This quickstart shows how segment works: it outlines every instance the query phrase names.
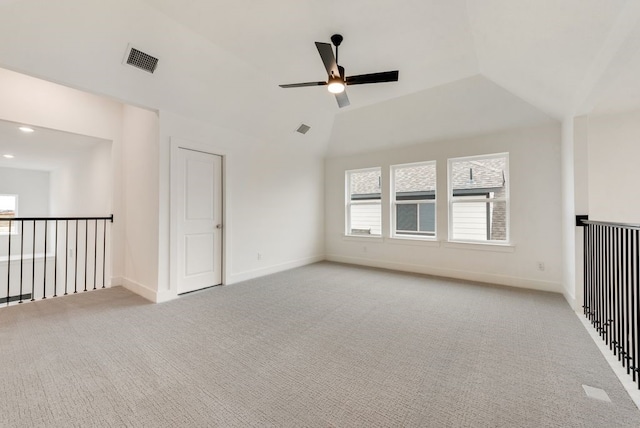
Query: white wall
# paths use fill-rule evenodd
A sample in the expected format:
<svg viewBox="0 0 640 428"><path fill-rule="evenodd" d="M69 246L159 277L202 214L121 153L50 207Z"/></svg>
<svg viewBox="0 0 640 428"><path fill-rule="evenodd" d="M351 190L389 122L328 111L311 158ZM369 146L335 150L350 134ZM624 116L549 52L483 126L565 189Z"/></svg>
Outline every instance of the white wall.
<svg viewBox="0 0 640 428"><path fill-rule="evenodd" d="M589 116L588 121L588 186L589 216L590 220L617 222L640 224L640 187L638 183L638 176L640 153L640 110L620 114L604 116Z"/></svg>
<svg viewBox="0 0 640 428"><path fill-rule="evenodd" d="M124 237L124 272L123 285L137 292L148 289L157 291L158 281L158 169L159 150L158 145L159 121L157 113L131 106L125 105L123 109L122 169L124 185L122 189L123 203L123 218L125 226Z"/></svg>
<svg viewBox="0 0 640 428"><path fill-rule="evenodd" d="M327 159L325 163L326 233L326 251L328 259L339 261L523 287L562 292L560 130L558 125L522 129L463 139L422 144L391 150ZM447 243L447 158L509 152L511 211L511 248ZM420 242L388 238L390 226L389 191L389 167L394 164L437 160L437 242ZM383 192L383 238L344 237L344 170L382 166ZM538 262L545 262L545 271L538 270ZM366 141L367 135L364 131L360 138Z"/></svg>
<svg viewBox="0 0 640 428"><path fill-rule="evenodd" d="M70 158L65 164L51 172L50 187L50 215L58 217L67 216L107 216L112 213L112 161L111 157L112 143L106 141L92 146Z"/></svg>
<svg viewBox="0 0 640 428"><path fill-rule="evenodd" d="M317 148L305 144L304 140L277 143L259 140L224 128L163 111L160 116L160 155L159 284L158 293L169 298L176 294L175 281L171 280L170 270L172 255L175 245L171 241L170 179L171 141L186 141L200 149L224 156L224 262L224 283L228 284L321 260L324 253L323 209L324 205L323 159ZM260 260L256 255L259 251L262 256Z"/></svg>
<svg viewBox="0 0 640 428"><path fill-rule="evenodd" d="M185 138L207 146L213 152L225 155L227 215L225 233L225 280L227 284L320 260L324 254L324 174L321 148L316 144L308 144L304 138L294 138L278 143L260 140L208 123L191 119L166 111L158 118L154 113L23 75L0 69L0 88L4 96L0 114L3 119L111 140L112 211L115 220L112 226L112 252L113 276L120 282L151 300L162 300L176 296L170 280L171 249L170 232L170 138ZM263 255L258 261L257 252Z"/></svg>
<svg viewBox="0 0 640 428"><path fill-rule="evenodd" d="M19 217L43 217L49 215L49 187L50 175L48 171L43 171L8 168L2 167L0 170L0 194L13 194L18 195L18 211L17 213ZM23 252L28 254L32 252L33 248L32 242L33 238L31 223L26 223L23 233ZM8 234L0 234L0 257L6 256L8 252ZM16 239L20 235L14 235L12 242L12 253L15 254L20 250L20 240ZM43 252L43 246L40 242L36 246L36 252ZM19 224L15 223L16 230L20 230Z"/></svg>
<svg viewBox="0 0 640 428"><path fill-rule="evenodd" d="M111 165L110 169L113 180L111 184L111 210L116 220L111 226L111 240L112 257L111 263L112 275L116 277L124 277L124 253L122 246L124 231L124 224L121 195L124 184L122 178L122 104L104 98L0 68L0 92L4 98L0 106L0 119L100 138L112 141Z"/></svg>
<svg viewBox="0 0 640 428"><path fill-rule="evenodd" d="M43 171L0 167L0 194L15 194L19 195L18 206L18 217L36 217L49 215L49 187L50 175L48 171Z"/></svg>
<svg viewBox="0 0 640 428"><path fill-rule="evenodd" d="M588 175L587 118L582 116L575 118L568 118L563 121L562 128L561 156L562 160L562 237L563 261L563 293L566 299L573 308L577 309L582 306L583 264L583 229L576 226L576 215L588 215Z"/></svg>

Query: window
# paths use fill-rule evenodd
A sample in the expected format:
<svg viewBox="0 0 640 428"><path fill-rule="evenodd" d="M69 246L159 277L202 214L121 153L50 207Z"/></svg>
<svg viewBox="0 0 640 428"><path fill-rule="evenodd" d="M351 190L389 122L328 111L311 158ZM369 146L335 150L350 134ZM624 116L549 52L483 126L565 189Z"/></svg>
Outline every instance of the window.
<svg viewBox="0 0 640 428"><path fill-rule="evenodd" d="M436 237L436 202L435 198L436 184L436 162L424 162L391 166L393 182L392 197L392 212L394 236L431 237Z"/></svg>
<svg viewBox="0 0 640 428"><path fill-rule="evenodd" d="M11 230L10 227L10 222L4 219L13 218L17 216L17 195L8 195L4 194L0 196L0 233L16 233L16 223L11 223Z"/></svg>
<svg viewBox="0 0 640 428"><path fill-rule="evenodd" d="M508 177L508 153L472 157L449 159L449 239L456 241L472 241L506 243L509 239L509 200Z"/></svg>
<svg viewBox="0 0 640 428"><path fill-rule="evenodd" d="M346 171L346 178L347 197L346 206L346 212L347 222L346 233L349 235L361 235L365 236L372 235L381 236L381 168L371 168L369 169Z"/></svg>

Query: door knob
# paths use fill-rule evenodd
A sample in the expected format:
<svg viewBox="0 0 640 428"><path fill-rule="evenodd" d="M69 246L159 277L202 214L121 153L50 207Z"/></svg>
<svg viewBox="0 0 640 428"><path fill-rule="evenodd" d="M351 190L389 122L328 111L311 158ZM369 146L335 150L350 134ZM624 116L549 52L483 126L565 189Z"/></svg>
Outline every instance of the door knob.
<svg viewBox="0 0 640 428"><path fill-rule="evenodd" d="M222 229L222 224L217 224L216 227L216 229Z"/></svg>

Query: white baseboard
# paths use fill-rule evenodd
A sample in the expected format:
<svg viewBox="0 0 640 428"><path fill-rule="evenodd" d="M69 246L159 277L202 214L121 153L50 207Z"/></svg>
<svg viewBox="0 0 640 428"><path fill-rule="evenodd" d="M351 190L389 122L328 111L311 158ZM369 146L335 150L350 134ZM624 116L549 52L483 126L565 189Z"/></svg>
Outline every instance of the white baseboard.
<svg viewBox="0 0 640 428"><path fill-rule="evenodd" d="M126 278L121 278L122 286L136 294L150 301L155 303L159 303L167 301L172 300L178 297L175 293L168 292L160 292L151 289L144 285Z"/></svg>
<svg viewBox="0 0 640 428"><path fill-rule="evenodd" d="M640 391L634 381L632 376L626 373L626 369L621 364L615 356L590 323L588 319L581 312L575 312L589 334L604 357L618 378L636 406L640 409Z"/></svg>
<svg viewBox="0 0 640 428"><path fill-rule="evenodd" d="M563 294L566 300L570 306L574 311L578 311L577 302L576 298L569 293L564 287L563 289Z"/></svg>
<svg viewBox="0 0 640 428"><path fill-rule="evenodd" d="M227 279L227 285L256 278L267 275L287 270L326 260L324 256L312 256L314 257L305 258L267 267L235 274L231 274Z"/></svg>
<svg viewBox="0 0 640 428"><path fill-rule="evenodd" d="M343 263L367 266L436 276L501 285L519 288L523 288L550 292L561 293L562 287L560 283L548 281L544 281L527 278L509 276L480 272L467 271L422 265L418 265L361 258L335 255L327 255L326 260Z"/></svg>
<svg viewBox="0 0 640 428"><path fill-rule="evenodd" d="M175 291L171 291L167 290L165 291L158 291L156 294L156 298L155 303L161 303L173 300L178 298L179 297Z"/></svg>

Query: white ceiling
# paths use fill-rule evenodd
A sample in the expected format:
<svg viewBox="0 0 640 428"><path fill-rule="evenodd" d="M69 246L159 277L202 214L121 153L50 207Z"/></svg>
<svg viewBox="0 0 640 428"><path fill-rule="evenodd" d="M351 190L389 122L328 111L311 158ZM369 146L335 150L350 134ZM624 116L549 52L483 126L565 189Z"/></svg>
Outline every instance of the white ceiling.
<svg viewBox="0 0 640 428"><path fill-rule="evenodd" d="M0 120L0 167L52 171L71 161L76 157L94 148L97 143L108 144L106 140L28 125L36 131L32 133L24 133L18 129L22 124ZM2 156L9 153L15 157L11 160Z"/></svg>
<svg viewBox="0 0 640 428"><path fill-rule="evenodd" d="M358 109L378 108L438 110L428 97L455 82L472 82L473 106L504 104L483 114L492 128L508 128L550 117L557 120L577 114L610 112L640 107L640 1L634 0L329 0L322 1L281 0L277 2L202 0L107 0L96 3L79 0L21 0L0 2L0 66L159 110L163 109L230 128L270 141L296 138L293 132L301 122L313 126L303 141L327 148L332 139L353 145L337 132L351 118L356 121ZM341 110L323 87L280 89L277 84L321 80L326 76L313 41L327 41L334 32L344 35L339 58L348 75L400 69L400 82L348 87L351 106ZM483 132L487 123L469 120L463 128L456 120L469 101L465 96L448 99L448 108L437 111L438 127L420 127L424 140L451 138L463 133ZM160 57L157 73L151 75L121 65L127 43ZM518 109L519 114L505 114L516 97L533 107ZM487 80L496 86L488 91Z"/></svg>

